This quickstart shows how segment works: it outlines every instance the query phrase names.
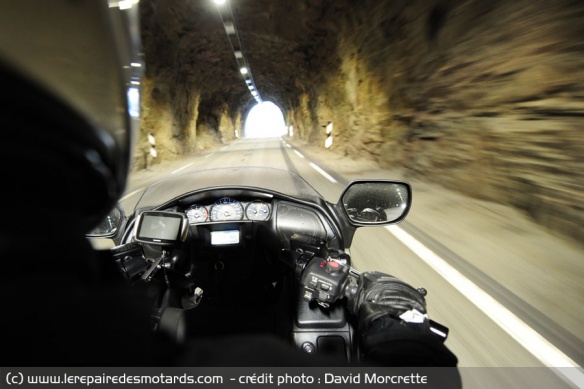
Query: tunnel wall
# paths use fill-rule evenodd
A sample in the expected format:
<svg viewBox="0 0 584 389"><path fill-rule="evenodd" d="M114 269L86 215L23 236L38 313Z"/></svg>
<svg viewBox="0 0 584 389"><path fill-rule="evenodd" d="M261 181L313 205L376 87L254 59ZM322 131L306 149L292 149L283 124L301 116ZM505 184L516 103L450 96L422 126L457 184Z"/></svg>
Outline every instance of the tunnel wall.
<svg viewBox="0 0 584 389"><path fill-rule="evenodd" d="M400 1L385 2L363 1L340 20L339 62L323 82L304 95L312 104L303 101L293 109L297 127L302 128L301 136L324 146L324 126L329 121L334 123L333 151L356 157L371 157L384 167L405 167L411 174L472 196L516 207L560 235L566 235L580 242L584 242L584 22L583 3L567 1Z"/></svg>
<svg viewBox="0 0 584 389"><path fill-rule="evenodd" d="M198 112L200 97L197 93L193 93L182 85L170 84L156 81L151 78L143 78L141 88L140 132L138 136L138 145L135 151L133 170L143 169L152 164L193 151L197 136L196 125L198 118ZM150 144L148 138L149 133L155 137L156 158L150 155Z"/></svg>

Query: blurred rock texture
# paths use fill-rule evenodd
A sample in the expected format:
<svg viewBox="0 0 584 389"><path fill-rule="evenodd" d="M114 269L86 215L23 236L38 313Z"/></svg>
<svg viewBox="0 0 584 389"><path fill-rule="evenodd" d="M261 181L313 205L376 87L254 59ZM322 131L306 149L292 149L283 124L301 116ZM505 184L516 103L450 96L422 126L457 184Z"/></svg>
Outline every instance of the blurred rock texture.
<svg viewBox="0 0 584 389"><path fill-rule="evenodd" d="M584 243L584 2L580 0L460 0L358 0L231 0L232 8L255 82L264 100L271 100L280 106L297 137L324 146L326 124L333 123L333 151L360 158L365 156L385 167L397 167L466 194L517 207L553 231ZM147 77L144 84L142 133L157 133L157 147L166 156L204 149L208 144L232 139L255 102L245 86L217 11L211 0L141 0L143 39Z"/></svg>

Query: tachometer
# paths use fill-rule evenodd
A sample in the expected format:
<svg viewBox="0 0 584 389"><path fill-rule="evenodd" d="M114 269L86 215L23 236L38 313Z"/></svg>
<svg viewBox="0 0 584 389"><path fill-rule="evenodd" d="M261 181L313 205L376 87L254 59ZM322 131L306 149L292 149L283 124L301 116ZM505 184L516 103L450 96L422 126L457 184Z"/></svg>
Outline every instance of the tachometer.
<svg viewBox="0 0 584 389"><path fill-rule="evenodd" d="M262 201L253 201L248 204L246 210L246 217L251 220L262 221L267 220L270 214L270 210L268 204Z"/></svg>
<svg viewBox="0 0 584 389"><path fill-rule="evenodd" d="M225 197L216 201L211 208L210 215L210 221L223 221L242 220L243 216L243 207L240 202L234 199Z"/></svg>
<svg viewBox="0 0 584 389"><path fill-rule="evenodd" d="M198 205L194 205L190 207L185 211L185 212L190 224L199 223L206 221L208 216L208 212L206 208L202 206Z"/></svg>

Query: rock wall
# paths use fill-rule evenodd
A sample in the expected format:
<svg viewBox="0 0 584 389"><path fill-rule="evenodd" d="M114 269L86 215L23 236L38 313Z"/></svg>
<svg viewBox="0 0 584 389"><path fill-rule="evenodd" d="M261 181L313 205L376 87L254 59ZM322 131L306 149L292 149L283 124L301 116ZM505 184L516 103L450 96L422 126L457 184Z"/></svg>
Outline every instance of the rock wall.
<svg viewBox="0 0 584 389"><path fill-rule="evenodd" d="M333 121L335 139L331 149L352 156L371 157L383 166L402 166L417 175L472 196L514 206L557 233L566 235L580 242L584 241L584 86L584 3L572 1L396 1L388 2L360 1L339 23L338 66L312 92L315 97L313 105L303 101L292 109L299 128L313 128L307 136L324 145L323 125Z"/></svg>
<svg viewBox="0 0 584 389"><path fill-rule="evenodd" d="M182 86L173 90L167 87L176 85L157 82L149 78L143 78L141 88L141 101L139 145L136 149L135 159L133 169L141 169L152 163L157 163L162 160L172 159L179 155L183 155L193 151L197 136L196 125L198 117L199 95L187 90ZM148 140L148 134L155 136L157 155L154 159L150 155L150 144Z"/></svg>
<svg viewBox="0 0 584 389"><path fill-rule="evenodd" d="M145 75L141 88L141 127L133 170L144 168L147 160L151 163L172 159L180 155L207 150L235 138L235 129L241 126L241 106L252 97L247 98L233 60L231 51L220 21L209 5L201 2L171 1L147 1L140 3L142 39L144 51ZM148 134L155 135L158 158L151 160L146 157L149 149ZM232 86L240 83L241 87L233 91Z"/></svg>

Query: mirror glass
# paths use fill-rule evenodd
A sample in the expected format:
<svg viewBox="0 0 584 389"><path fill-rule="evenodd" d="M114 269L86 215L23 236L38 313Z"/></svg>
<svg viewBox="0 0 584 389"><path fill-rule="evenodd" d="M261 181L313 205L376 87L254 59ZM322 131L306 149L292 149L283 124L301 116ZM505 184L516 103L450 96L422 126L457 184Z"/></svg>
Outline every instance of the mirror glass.
<svg viewBox="0 0 584 389"><path fill-rule="evenodd" d="M86 236L91 237L110 237L116 233L122 221L123 213L120 207L116 205L109 213L93 230L86 234Z"/></svg>
<svg viewBox="0 0 584 389"><path fill-rule="evenodd" d="M341 200L344 208L350 220L360 224L388 224L396 221L402 218L407 212L411 203L409 186L405 183L391 182L358 182L349 186L343 195Z"/></svg>

